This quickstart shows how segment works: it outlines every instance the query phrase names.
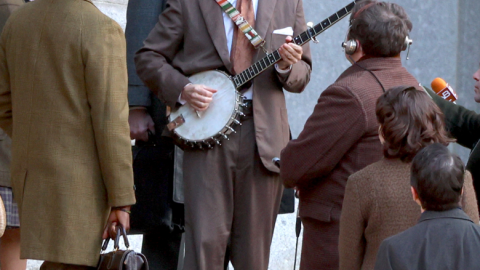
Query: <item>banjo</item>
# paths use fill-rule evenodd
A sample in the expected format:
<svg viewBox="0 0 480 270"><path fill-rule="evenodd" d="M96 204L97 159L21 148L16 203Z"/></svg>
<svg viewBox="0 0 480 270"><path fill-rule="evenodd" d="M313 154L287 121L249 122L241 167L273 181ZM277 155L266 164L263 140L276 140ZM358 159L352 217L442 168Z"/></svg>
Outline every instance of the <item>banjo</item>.
<svg viewBox="0 0 480 270"><path fill-rule="evenodd" d="M267 53L265 57L261 59L237 75L231 76L224 72L216 70L201 72L190 76L189 79L193 84L203 84L217 90L212 99L207 110L200 113L195 111L189 104L185 104L172 111L169 117L169 123L166 127L175 134L179 138L181 143L191 148L204 149L209 149L216 145L221 145L221 141L228 138L230 134L235 133L235 127L241 125L240 118L243 116L244 98L238 90L245 84L282 59L277 49L271 53ZM357 1L354 1L349 4L315 26L309 26L309 28L294 38L292 42L300 46L312 40L316 41L315 37L351 13Z"/></svg>

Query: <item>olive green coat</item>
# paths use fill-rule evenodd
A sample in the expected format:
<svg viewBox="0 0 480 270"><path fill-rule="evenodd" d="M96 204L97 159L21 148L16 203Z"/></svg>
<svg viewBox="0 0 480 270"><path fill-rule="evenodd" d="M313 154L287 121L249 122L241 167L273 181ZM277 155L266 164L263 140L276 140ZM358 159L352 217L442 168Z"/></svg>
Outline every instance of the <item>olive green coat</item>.
<svg viewBox="0 0 480 270"><path fill-rule="evenodd" d="M79 0L36 0L17 9L7 21L0 39L0 126L12 139L12 159L11 170L13 191L20 208L21 236L21 257L72 264L95 266L98 260L102 234L111 206L131 205L135 203L128 119L126 54L123 32L119 25L103 14L90 2Z"/></svg>
<svg viewBox="0 0 480 270"><path fill-rule="evenodd" d="M8 136L4 131L0 129L0 186L11 187L10 174L11 150L11 140ZM24 0L0 0L0 34L3 29L4 25L11 14L15 9L24 4Z"/></svg>

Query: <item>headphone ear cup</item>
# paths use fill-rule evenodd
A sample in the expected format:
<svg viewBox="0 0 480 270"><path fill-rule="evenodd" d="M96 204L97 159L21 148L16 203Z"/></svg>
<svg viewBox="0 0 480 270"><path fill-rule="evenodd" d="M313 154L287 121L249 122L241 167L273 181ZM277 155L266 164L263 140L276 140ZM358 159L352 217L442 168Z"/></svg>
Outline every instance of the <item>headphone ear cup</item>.
<svg viewBox="0 0 480 270"><path fill-rule="evenodd" d="M403 51L407 50L407 49L411 44L412 46L413 41L414 40L410 39L408 35L407 35L405 39L404 44L402 50Z"/></svg>
<svg viewBox="0 0 480 270"><path fill-rule="evenodd" d="M345 52L347 55L351 55L355 53L357 49L357 44L356 40L352 39L351 39L347 41L342 43L342 47L344 48Z"/></svg>

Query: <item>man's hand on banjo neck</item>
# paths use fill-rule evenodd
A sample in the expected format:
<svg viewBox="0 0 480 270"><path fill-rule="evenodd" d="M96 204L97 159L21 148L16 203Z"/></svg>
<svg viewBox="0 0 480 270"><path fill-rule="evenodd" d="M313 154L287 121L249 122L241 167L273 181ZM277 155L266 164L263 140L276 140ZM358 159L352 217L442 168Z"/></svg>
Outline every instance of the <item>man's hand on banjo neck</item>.
<svg viewBox="0 0 480 270"><path fill-rule="evenodd" d="M303 48L300 46L293 43L292 44L293 39L291 36L287 36L285 40L285 42L278 50L282 58L277 64L279 69L284 70L289 69L290 66L300 61L303 53Z"/></svg>
<svg viewBox="0 0 480 270"><path fill-rule="evenodd" d="M184 87L180 99L184 100L189 103L191 107L197 111L205 111L208 107L213 98L213 94L217 92L217 90L208 87L204 85L196 84L189 84Z"/></svg>

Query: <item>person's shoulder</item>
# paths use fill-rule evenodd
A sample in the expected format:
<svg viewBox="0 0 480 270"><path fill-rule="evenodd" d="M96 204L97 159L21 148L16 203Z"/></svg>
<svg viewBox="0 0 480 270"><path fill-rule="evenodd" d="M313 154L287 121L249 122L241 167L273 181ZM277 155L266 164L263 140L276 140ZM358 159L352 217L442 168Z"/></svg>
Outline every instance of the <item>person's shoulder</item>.
<svg viewBox="0 0 480 270"><path fill-rule="evenodd" d="M98 30L107 28L108 29L114 29L123 31L119 24L101 11L95 6L92 2L83 0L73 0L76 1L80 1L80 8L79 12L82 17L82 25L88 27L92 27L92 30L96 29Z"/></svg>
<svg viewBox="0 0 480 270"><path fill-rule="evenodd" d="M379 171L378 170L382 168L381 164L383 163L383 159L381 160L376 162L369 165L349 176L348 181L355 182L359 184L361 184L361 182L365 181L369 182L370 178L375 178L375 174Z"/></svg>
<svg viewBox="0 0 480 270"><path fill-rule="evenodd" d="M366 71L361 69L354 65L352 65L343 72L332 85L345 89L358 99L361 104L365 104L365 106L374 106L375 103L382 90L380 85L376 82L374 77Z"/></svg>
<svg viewBox="0 0 480 270"><path fill-rule="evenodd" d="M361 68L356 64L353 64L343 71L341 75L337 78L336 82L340 84L345 84L350 85L354 84L360 80L366 79L365 78L365 76L372 76L366 70Z"/></svg>
<svg viewBox="0 0 480 270"><path fill-rule="evenodd" d="M410 169L409 165L402 162L398 159L391 159L383 158L378 161L369 165L349 176L347 181L347 185L353 185L360 193L371 194L375 194L376 199L371 201L377 203L378 203L379 198L383 197L397 188L402 181L409 179Z"/></svg>
<svg viewBox="0 0 480 270"><path fill-rule="evenodd" d="M411 247L416 241L414 240L418 238L419 233L423 231L422 224L417 224L407 229L406 230L394 235L389 237L384 240L385 246L387 246L393 249L406 248Z"/></svg>
<svg viewBox="0 0 480 270"><path fill-rule="evenodd" d="M370 194L370 191L378 186L377 183L383 179L378 175L378 171L382 169L383 159L371 164L349 176L346 184L356 189L359 194Z"/></svg>
<svg viewBox="0 0 480 270"><path fill-rule="evenodd" d="M469 226L475 233L475 237L476 235L475 239L478 244L480 244L480 225L473 222L466 225Z"/></svg>
<svg viewBox="0 0 480 270"><path fill-rule="evenodd" d="M391 159L383 158L378 161L367 166L351 175L349 178L349 180L361 182L359 181L366 181L361 179L367 179L371 180L378 179L384 181L384 174L390 174L394 171L398 170L405 171L409 171L409 165L404 163L397 159Z"/></svg>
<svg viewBox="0 0 480 270"><path fill-rule="evenodd" d="M415 243L411 231L415 226L402 232L384 239L381 243L378 249L376 266L375 269L379 269L378 266L385 267L385 264L390 265L394 260L395 262L402 261L410 261L409 255L412 250L410 249L412 242Z"/></svg>

